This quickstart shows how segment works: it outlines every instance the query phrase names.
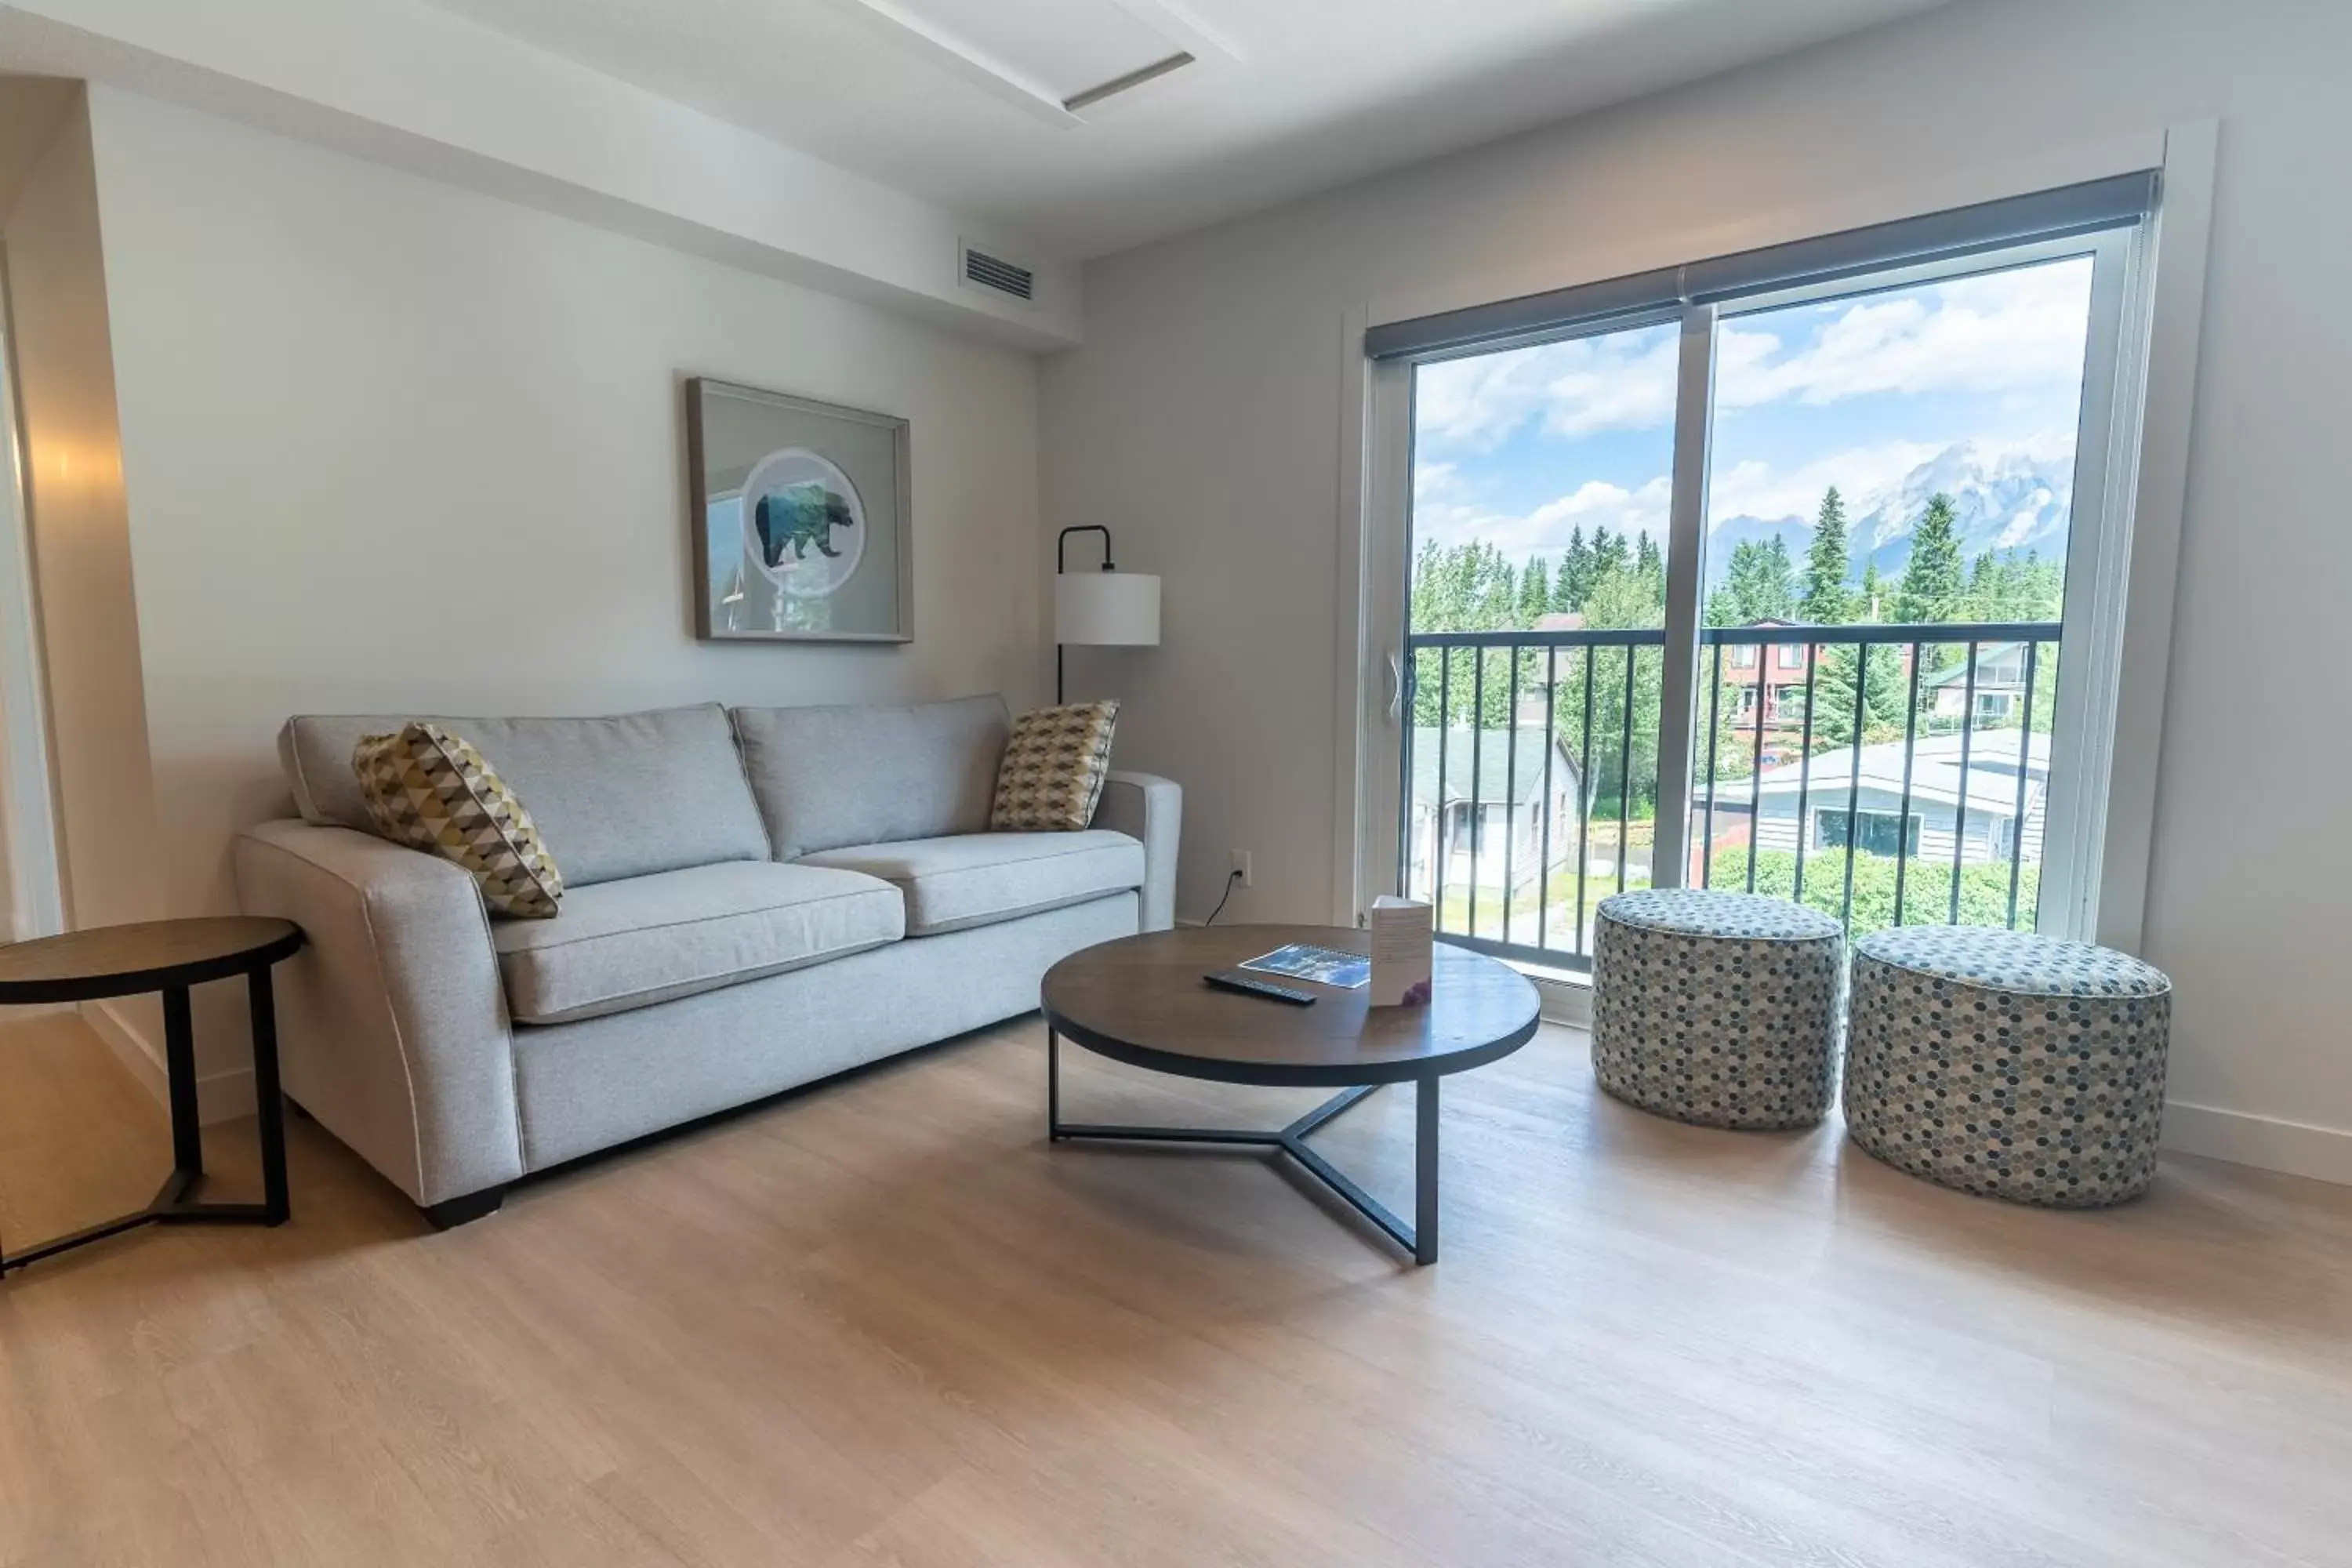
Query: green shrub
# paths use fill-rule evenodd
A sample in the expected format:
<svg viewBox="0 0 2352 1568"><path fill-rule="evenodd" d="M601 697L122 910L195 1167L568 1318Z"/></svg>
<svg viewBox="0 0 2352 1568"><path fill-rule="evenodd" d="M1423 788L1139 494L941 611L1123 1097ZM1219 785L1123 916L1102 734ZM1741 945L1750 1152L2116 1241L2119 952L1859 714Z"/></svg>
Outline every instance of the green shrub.
<svg viewBox="0 0 2352 1568"><path fill-rule="evenodd" d="M1857 937L1895 925L1895 859L1859 851L1854 855L1850 935ZM2008 923L2010 867L2004 863L1970 863L1962 867L1958 924L2003 927ZM1941 924L1949 922L1952 867L1912 858L1904 872L1904 924ZM1846 885L1843 850L1807 851L1802 903L1835 917L1841 912ZM1755 892L1789 898L1795 884L1796 856L1790 851L1766 850L1757 857ZM1707 885L1718 889L1745 890L1749 853L1745 847L1718 851L1713 856ZM2038 890L2038 864L2021 867L2018 891L2018 926L2031 930Z"/></svg>

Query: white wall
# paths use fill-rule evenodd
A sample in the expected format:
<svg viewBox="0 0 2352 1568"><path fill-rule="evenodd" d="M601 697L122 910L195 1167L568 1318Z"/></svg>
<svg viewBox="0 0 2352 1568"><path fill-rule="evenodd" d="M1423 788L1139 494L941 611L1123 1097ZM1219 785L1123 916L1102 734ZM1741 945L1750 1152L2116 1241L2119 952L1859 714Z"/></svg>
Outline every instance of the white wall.
<svg viewBox="0 0 2352 1568"><path fill-rule="evenodd" d="M1001 689L1017 705L1040 696L1034 361L1022 353L137 96L99 87L91 95L138 599L137 633L161 849L152 879L172 914L233 909L230 836L284 805L272 737L290 711L605 712L667 703L912 700ZM917 637L904 649L700 646L691 638L681 376L705 373L911 418ZM203 1061L215 1074L242 1060L242 1034L226 1047L215 1028Z"/></svg>
<svg viewBox="0 0 2352 1568"><path fill-rule="evenodd" d="M2352 49L2352 8L2319 0L1993 0L1963 5L1495 146L1088 266L1087 346L1047 362L1041 417L1046 522L1106 521L1119 531L1121 563L1165 575L1165 646L1119 667L1125 760L1181 777L1189 791L1180 909L1197 918L1217 896L1229 846L1254 850L1257 888L1234 899L1242 919L1324 919L1332 906L1335 644L1341 517L1343 325L1351 308L1388 316L1513 295L1782 237L1804 215L1854 210L1859 194L1932 191L1963 172L2047 161L2056 150L2152 135L2169 122L2220 115L2222 143L2145 951L2179 986L2168 1134L2184 1145L2352 1181L2352 1036L2337 992L2352 829L2282 830L2281 797L2352 771L2352 731L2329 719L2352 551L2334 454L2352 331L2331 289L2352 237L2352 121L2341 113L2340 63Z"/></svg>

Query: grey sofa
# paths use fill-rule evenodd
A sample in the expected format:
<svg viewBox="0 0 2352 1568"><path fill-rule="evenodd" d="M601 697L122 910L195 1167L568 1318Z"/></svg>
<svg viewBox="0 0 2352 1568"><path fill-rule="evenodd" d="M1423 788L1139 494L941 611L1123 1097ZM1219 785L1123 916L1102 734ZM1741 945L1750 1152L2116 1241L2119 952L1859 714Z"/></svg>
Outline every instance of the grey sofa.
<svg viewBox="0 0 2352 1568"><path fill-rule="evenodd" d="M485 1214L523 1175L1034 1008L1044 970L1079 947L1171 924L1181 793L1169 780L1114 772L1092 828L1073 834L985 832L1008 714L994 696L911 707L726 710L715 705L595 719L468 719L446 721L480 748L531 811L568 883L557 919L493 921L463 868L373 835L349 761L355 740L401 722L383 717L295 717L280 733L281 758L299 816L248 829L234 847L243 909L297 921L310 939L278 984L283 1079L289 1096L445 1226Z"/></svg>

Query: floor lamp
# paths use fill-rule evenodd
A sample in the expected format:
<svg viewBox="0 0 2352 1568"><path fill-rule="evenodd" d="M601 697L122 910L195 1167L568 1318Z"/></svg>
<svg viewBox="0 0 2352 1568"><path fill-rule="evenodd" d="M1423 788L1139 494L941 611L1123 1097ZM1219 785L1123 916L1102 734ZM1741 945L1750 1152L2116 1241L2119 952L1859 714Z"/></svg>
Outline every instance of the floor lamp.
<svg viewBox="0 0 2352 1568"><path fill-rule="evenodd" d="M1076 525L1063 529L1058 536L1054 602L1056 642L1056 706L1064 703L1064 646L1157 646L1160 642L1160 580L1158 575L1118 572L1112 558L1110 531L1103 525ZM1067 542L1072 533L1100 532L1104 542L1104 557L1097 571L1068 572L1066 558Z"/></svg>

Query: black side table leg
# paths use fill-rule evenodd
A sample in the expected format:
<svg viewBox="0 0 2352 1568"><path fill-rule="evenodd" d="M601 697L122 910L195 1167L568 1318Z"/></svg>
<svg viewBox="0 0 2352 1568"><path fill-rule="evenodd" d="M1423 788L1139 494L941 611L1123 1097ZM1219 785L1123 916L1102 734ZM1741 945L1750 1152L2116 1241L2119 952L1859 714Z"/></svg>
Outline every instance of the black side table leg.
<svg viewBox="0 0 2352 1568"><path fill-rule="evenodd" d="M1432 1076L1419 1079L1416 1088L1416 1138L1415 1215L1413 1247L1416 1264L1426 1266L1435 1262L1438 1255L1439 1218L1438 1187L1440 1078Z"/></svg>
<svg viewBox="0 0 2352 1568"><path fill-rule="evenodd" d="M248 994L260 1151L268 1224L283 1224L291 1215L286 1163L284 1102L280 1082L273 990L269 968L263 966L248 973Z"/></svg>
<svg viewBox="0 0 2352 1568"><path fill-rule="evenodd" d="M203 1173L202 1142L194 1060L190 993L185 986L163 989L161 997L164 1022L169 1110L172 1125L175 1168L180 1177L191 1184Z"/></svg>
<svg viewBox="0 0 2352 1568"><path fill-rule="evenodd" d="M1049 1142L1061 1141L1061 1125L1059 1114L1059 1039L1057 1031L1049 1026L1047 1036L1048 1074L1048 1128Z"/></svg>

